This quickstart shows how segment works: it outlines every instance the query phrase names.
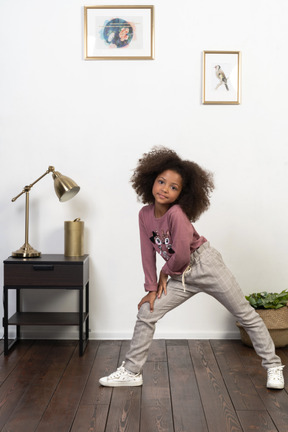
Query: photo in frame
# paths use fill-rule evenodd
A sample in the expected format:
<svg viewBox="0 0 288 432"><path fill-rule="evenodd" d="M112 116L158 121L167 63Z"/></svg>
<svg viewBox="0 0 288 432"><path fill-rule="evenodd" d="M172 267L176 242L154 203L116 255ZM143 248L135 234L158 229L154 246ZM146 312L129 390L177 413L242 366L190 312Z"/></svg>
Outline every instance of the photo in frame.
<svg viewBox="0 0 288 432"><path fill-rule="evenodd" d="M240 104L240 83L241 53L238 51L203 51L203 61L202 100L203 104Z"/></svg>
<svg viewBox="0 0 288 432"><path fill-rule="evenodd" d="M154 6L120 6L84 6L84 56L85 60L127 60L131 59L140 60L154 60Z"/></svg>

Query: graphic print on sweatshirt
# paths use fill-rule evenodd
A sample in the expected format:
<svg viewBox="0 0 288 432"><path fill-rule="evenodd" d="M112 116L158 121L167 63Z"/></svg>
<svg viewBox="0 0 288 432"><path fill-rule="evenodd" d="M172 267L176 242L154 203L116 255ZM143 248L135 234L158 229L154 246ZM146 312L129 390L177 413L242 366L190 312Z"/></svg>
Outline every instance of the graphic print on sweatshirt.
<svg viewBox="0 0 288 432"><path fill-rule="evenodd" d="M175 253L175 252L172 247L172 245L170 239L170 234L168 229L166 232L162 231L160 235L157 231L152 231L152 235L153 234L150 238L150 239L157 247L158 245L159 253L167 262L169 260L170 256L171 255Z"/></svg>

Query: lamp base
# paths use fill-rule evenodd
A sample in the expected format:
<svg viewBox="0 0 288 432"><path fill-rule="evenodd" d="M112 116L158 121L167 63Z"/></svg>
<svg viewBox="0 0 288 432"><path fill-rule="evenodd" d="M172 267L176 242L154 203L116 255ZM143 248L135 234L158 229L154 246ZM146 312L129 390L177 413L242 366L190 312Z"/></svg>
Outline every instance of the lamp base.
<svg viewBox="0 0 288 432"><path fill-rule="evenodd" d="M25 243L21 248L12 253L12 257L29 258L41 257L41 252L38 251L33 248L29 243Z"/></svg>

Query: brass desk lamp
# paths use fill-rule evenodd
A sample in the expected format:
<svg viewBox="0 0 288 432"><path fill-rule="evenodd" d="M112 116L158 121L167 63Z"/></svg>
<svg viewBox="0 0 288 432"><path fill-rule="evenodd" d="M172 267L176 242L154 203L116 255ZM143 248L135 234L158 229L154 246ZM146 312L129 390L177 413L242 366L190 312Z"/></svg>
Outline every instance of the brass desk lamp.
<svg viewBox="0 0 288 432"><path fill-rule="evenodd" d="M68 177L62 175L62 174L55 170L54 166L49 166L47 171L41 176L36 180L28 186L25 186L22 192L12 199L12 202L16 201L22 194L26 193L25 212L25 242L23 246L12 254L13 257L20 257L24 258L39 257L41 256L41 252L37 251L30 245L28 241L29 227L29 193L32 187L40 180L45 176L51 172L53 177L54 182L54 186L55 192L58 197L60 202L65 202L72 198L79 192L80 188L73 180Z"/></svg>

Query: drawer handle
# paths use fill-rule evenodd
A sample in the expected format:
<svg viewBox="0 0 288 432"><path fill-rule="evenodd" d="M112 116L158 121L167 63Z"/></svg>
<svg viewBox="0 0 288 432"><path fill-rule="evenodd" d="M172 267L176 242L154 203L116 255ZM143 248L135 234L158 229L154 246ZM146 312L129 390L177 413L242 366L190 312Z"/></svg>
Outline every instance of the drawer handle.
<svg viewBox="0 0 288 432"><path fill-rule="evenodd" d="M33 265L33 269L36 271L52 271L54 270L54 266L52 265Z"/></svg>

